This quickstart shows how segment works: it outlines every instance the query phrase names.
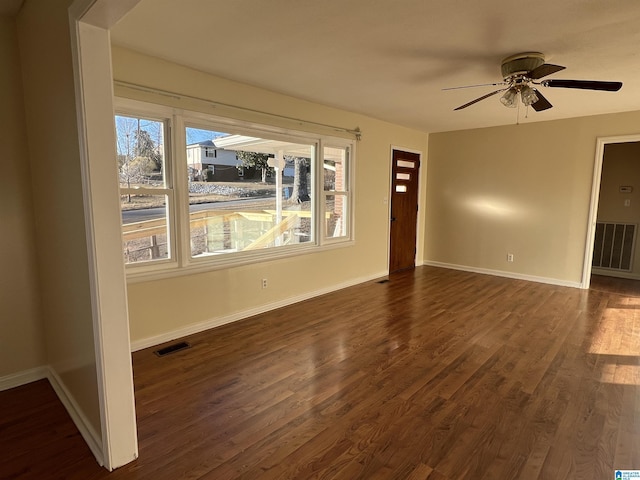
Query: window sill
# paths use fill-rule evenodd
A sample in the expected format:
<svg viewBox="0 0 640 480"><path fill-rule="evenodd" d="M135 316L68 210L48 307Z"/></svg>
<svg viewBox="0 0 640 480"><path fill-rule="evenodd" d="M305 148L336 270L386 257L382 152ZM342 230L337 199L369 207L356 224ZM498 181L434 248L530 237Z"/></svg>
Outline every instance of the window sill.
<svg viewBox="0 0 640 480"><path fill-rule="evenodd" d="M126 268L127 284L132 284L198 274L218 270L229 269L245 265L260 263L303 255L319 253L340 248L350 247L354 245L356 241L348 240L332 241L321 246L313 245L288 248L281 252L255 252L251 255L244 255L240 258L234 255L214 255L215 260L210 256L193 259L186 265L181 266L175 263L159 265L130 266Z"/></svg>

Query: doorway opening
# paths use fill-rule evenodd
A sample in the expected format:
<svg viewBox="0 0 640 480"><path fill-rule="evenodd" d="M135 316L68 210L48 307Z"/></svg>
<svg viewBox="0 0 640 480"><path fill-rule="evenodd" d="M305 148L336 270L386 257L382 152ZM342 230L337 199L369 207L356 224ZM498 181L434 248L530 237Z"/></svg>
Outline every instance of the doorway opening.
<svg viewBox="0 0 640 480"><path fill-rule="evenodd" d="M598 138L593 178L590 211L581 288L590 288L592 275L634 280L640 279L640 248L635 248L640 238L637 233L640 222L640 165L638 161L640 154L640 135Z"/></svg>

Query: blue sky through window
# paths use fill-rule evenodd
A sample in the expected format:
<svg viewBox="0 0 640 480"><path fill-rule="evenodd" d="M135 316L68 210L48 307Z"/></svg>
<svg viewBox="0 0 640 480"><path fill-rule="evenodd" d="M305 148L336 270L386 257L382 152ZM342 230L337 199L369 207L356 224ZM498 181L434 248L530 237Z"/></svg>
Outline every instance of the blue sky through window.
<svg viewBox="0 0 640 480"><path fill-rule="evenodd" d="M186 127L186 144L189 145L203 141L212 140L219 137L229 135L226 133L218 132L190 127Z"/></svg>

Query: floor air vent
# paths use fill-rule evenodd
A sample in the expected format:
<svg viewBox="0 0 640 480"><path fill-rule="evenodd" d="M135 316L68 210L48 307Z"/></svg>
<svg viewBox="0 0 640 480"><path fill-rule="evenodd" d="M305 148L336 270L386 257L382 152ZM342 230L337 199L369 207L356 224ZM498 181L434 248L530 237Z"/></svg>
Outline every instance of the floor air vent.
<svg viewBox="0 0 640 480"><path fill-rule="evenodd" d="M596 225L592 266L599 268L628 271L632 269L633 248L635 242L636 228L636 224L626 224L602 222L597 222Z"/></svg>
<svg viewBox="0 0 640 480"><path fill-rule="evenodd" d="M191 347L190 343L184 342L179 342L159 349L154 352L157 356L162 357L172 353L186 349Z"/></svg>

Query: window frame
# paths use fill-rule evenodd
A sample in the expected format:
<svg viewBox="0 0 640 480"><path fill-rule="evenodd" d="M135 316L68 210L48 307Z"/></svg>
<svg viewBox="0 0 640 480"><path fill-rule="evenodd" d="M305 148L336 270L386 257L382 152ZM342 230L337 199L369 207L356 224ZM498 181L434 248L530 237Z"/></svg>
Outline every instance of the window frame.
<svg viewBox="0 0 640 480"><path fill-rule="evenodd" d="M165 207L166 211L168 254L166 258L130 263L125 263L125 271L132 269L143 269L147 272L163 270L170 268L175 268L178 264L177 257L178 237L177 228L175 179L173 173L173 142L171 137L172 127L172 118L162 109L149 108L141 109L139 104L131 104L126 109L115 107L114 112L114 121L116 116L149 120L161 123L163 130L163 176L164 184L163 188L155 187L121 188L119 179L119 194L122 195L147 193L154 196L164 195L166 199ZM122 217L122 208L119 213ZM117 130L115 134L117 140Z"/></svg>
<svg viewBox="0 0 640 480"><path fill-rule="evenodd" d="M190 274L311 253L354 245L354 220L353 183L355 163L355 139L330 136L318 133L293 130L276 126L217 116L200 112L124 98L115 97L115 115L143 117L153 119L163 119L165 123L165 165L167 186L172 186L172 194L168 199L168 209L173 216L170 231L172 259L126 264L127 281L132 282ZM311 145L315 152L311 205L313 216L313 240L307 243L243 252L236 252L195 258L191 256L189 214L189 201L186 147L186 127L203 129ZM345 148L349 152L344 192L324 191L324 146L331 148ZM326 206L325 195L343 194L347 203L347 235L338 237L328 237L326 233L325 210ZM184 163L184 170L176 166Z"/></svg>
<svg viewBox="0 0 640 480"><path fill-rule="evenodd" d="M322 179L321 192L323 207L322 232L325 244L340 243L352 238L353 234L353 208L352 185L353 167L352 163L354 154L353 153L355 144L346 144L339 142L329 142L324 144L322 150L323 154L321 170L322 170ZM324 190L324 148L344 149L347 153L344 163L346 164L344 173L345 179L343 183L344 188L341 190ZM326 197L331 196L341 196L345 198L347 210L347 217L344 222L346 231L346 235L335 236L330 236L326 229L326 223L324 219L326 204Z"/></svg>

